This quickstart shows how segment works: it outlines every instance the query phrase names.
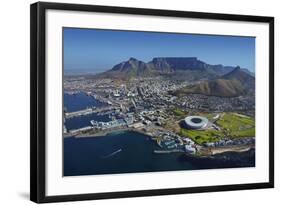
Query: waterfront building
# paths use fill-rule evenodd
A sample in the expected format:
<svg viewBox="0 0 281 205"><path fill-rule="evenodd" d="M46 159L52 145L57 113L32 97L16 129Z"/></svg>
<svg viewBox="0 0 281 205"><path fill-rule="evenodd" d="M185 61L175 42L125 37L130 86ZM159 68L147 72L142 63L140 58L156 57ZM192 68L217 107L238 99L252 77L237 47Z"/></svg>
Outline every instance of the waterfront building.
<svg viewBox="0 0 281 205"><path fill-rule="evenodd" d="M107 122L98 121L92 120L91 123L93 127L93 128L98 129L104 130L109 129L115 128L123 126L128 126L132 124L133 124L134 120L134 118L132 115L131 117L127 117L123 119L117 119Z"/></svg>
<svg viewBox="0 0 281 205"><path fill-rule="evenodd" d="M140 129L144 127L144 124L140 122L136 122L138 123L130 124L132 125L128 126L136 129Z"/></svg>
<svg viewBox="0 0 281 205"><path fill-rule="evenodd" d="M190 154L194 154L196 152L196 148L194 146L186 145L185 146L185 152L189 153Z"/></svg>

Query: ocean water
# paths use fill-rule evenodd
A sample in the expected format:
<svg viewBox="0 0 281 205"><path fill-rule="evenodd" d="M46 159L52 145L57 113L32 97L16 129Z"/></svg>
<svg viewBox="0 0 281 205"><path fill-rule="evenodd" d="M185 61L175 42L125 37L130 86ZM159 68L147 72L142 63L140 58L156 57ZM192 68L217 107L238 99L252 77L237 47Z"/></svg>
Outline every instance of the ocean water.
<svg viewBox="0 0 281 205"><path fill-rule="evenodd" d="M103 121L105 122L110 121L109 117L106 115L98 116L100 115L95 114L91 114L89 115L81 116L73 118L67 119L65 123L65 125L68 130L81 128L86 126L90 126L91 125L90 121L92 120Z"/></svg>
<svg viewBox="0 0 281 205"><path fill-rule="evenodd" d="M89 69L84 69L78 68L80 69L64 69L64 75L66 76L70 76L75 75L73 76L82 75L87 75L85 74L90 75L95 74L103 72L107 70L110 70L108 69L101 68Z"/></svg>
<svg viewBox="0 0 281 205"><path fill-rule="evenodd" d="M94 107L92 106L99 107L104 106L105 104L96 100L96 99L81 92L74 95L66 94L65 92L64 97L64 106L67 111L68 112L72 112L84 109L88 107ZM91 125L90 121L94 119L100 121L108 121L110 120L107 115L100 116L95 113L92 114L68 119L65 121L65 125L68 130L81 128L86 126L90 126Z"/></svg>
<svg viewBox="0 0 281 205"><path fill-rule="evenodd" d="M98 101L93 97L89 96L82 92L72 95L65 93L64 94L64 107L65 107L67 112L72 112L80 110L85 109L88 107L90 107L94 106L99 107L104 105L104 103Z"/></svg>
<svg viewBox="0 0 281 205"><path fill-rule="evenodd" d="M230 153L218 155L212 158L201 158L189 156L183 153L157 154L152 151L160 149L154 140L153 142L149 137L139 133L131 132L122 132L120 133L113 133L109 135L101 137L81 138L75 138L73 137L64 139L64 176L92 175L101 174L133 173L144 172L165 171L188 170L208 169L219 168L229 168L254 166L254 150L242 153Z"/></svg>
<svg viewBox="0 0 281 205"><path fill-rule="evenodd" d="M63 172L64 176L94 175L101 174L111 174L130 173L145 172L166 171L187 170L210 169L227 168L250 167L255 166L255 149L241 153L227 153L216 155L212 157L204 158L189 156L183 153L157 154L153 152L160 149L156 142L152 140L148 136L135 132L128 131L112 133L106 136L98 137L75 138L73 137L64 138L64 167ZM98 101L86 95L83 94L79 95L70 95L64 98L67 109L74 110L84 109L88 106L102 106ZM65 124L68 129L74 129L88 125L90 120L94 119L103 121L108 120L107 116L89 115L77 118L67 119Z"/></svg>

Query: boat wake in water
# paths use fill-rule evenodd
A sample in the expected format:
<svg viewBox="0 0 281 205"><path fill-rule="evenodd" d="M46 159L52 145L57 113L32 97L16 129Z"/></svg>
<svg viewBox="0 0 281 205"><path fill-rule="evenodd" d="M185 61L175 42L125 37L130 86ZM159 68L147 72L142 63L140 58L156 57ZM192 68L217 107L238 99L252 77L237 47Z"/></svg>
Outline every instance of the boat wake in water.
<svg viewBox="0 0 281 205"><path fill-rule="evenodd" d="M111 153L107 155L101 157L104 158L108 158L113 156L117 154L122 151L122 149L118 149L118 150Z"/></svg>

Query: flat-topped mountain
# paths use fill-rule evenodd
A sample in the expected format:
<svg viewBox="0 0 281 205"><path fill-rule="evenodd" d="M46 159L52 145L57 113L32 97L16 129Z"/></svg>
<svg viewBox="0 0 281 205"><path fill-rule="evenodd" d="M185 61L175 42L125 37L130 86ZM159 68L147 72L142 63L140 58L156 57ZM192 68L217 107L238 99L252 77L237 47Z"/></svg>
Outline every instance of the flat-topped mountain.
<svg viewBox="0 0 281 205"><path fill-rule="evenodd" d="M204 62L195 57L158 57L153 59L147 63L131 57L129 60L120 63L116 65L111 69L102 74L113 78L122 78L147 77L152 77L158 75L171 75L177 76L183 78L187 78L187 80L214 79L218 78L218 77L230 72L236 67L230 66L216 65L212 65Z"/></svg>
<svg viewBox="0 0 281 205"><path fill-rule="evenodd" d="M167 58L161 57L163 58L153 58L153 60L148 63L153 66L156 70L169 72L173 72L177 70L203 70L207 68L208 67L207 64L199 60L195 57L165 57Z"/></svg>

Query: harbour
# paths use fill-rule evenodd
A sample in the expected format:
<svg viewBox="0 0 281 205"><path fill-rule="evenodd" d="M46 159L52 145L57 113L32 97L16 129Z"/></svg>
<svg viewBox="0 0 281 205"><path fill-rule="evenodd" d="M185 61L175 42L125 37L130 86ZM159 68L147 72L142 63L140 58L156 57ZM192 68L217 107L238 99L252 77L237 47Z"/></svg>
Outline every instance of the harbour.
<svg viewBox="0 0 281 205"><path fill-rule="evenodd" d="M161 171L192 170L206 168L218 168L220 160L224 159L219 157L217 160L212 160L213 164L195 156L190 155L183 144L188 142L175 141L175 136L163 136L165 140L160 140L161 133L150 133L142 130L142 126L138 125L132 126L122 126L112 129L107 129L92 133L87 130L92 130L92 125L89 121L94 120L108 122L113 119L107 115L97 115L97 112L68 118L66 118L66 126L69 131L68 134L64 134L64 175L67 176L101 174L128 173L134 172ZM228 160L231 161L233 155L236 161L237 159L236 155L241 153L250 153L250 149L235 149L232 147L222 149L213 147L212 152L221 156L222 152L227 153L232 153ZM242 167L247 165L252 167L254 162L251 156L246 155L243 159ZM91 96L87 96L81 95L81 99L88 101ZM81 111L80 105L76 108L72 107L73 112ZM100 107L107 106L103 104L98 105L92 102L91 106ZM232 167L230 162L226 167ZM193 148L191 143L190 149ZM234 165L237 167L238 162ZM72 97L77 98L77 95ZM88 110L87 108L81 110Z"/></svg>
<svg viewBox="0 0 281 205"><path fill-rule="evenodd" d="M224 154L218 154L211 157L199 157L190 155L181 150L164 151L159 149L159 145L150 137L140 133L129 131L122 132L116 132L100 137L88 137L78 138L72 137L64 138L64 176L92 175L130 173L161 171L195 170L205 169L232 168L251 166L255 166L254 154L254 150L249 150L240 153L236 152L227 152Z"/></svg>

